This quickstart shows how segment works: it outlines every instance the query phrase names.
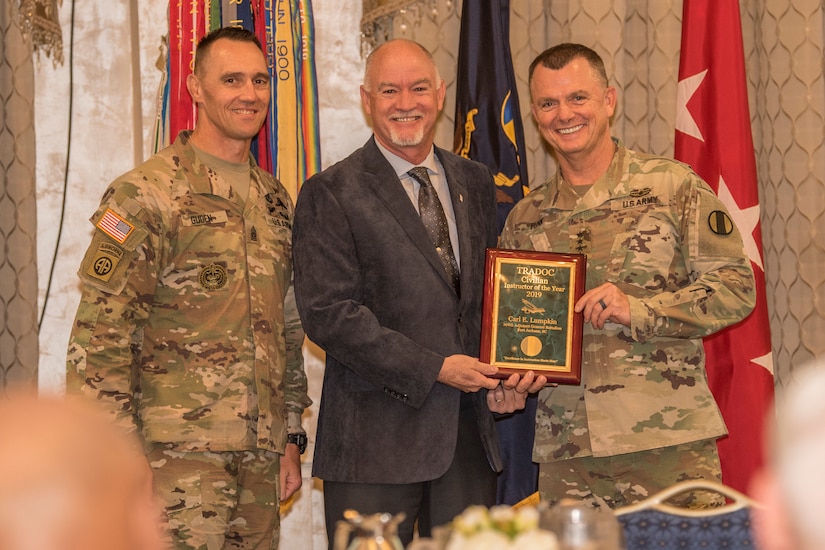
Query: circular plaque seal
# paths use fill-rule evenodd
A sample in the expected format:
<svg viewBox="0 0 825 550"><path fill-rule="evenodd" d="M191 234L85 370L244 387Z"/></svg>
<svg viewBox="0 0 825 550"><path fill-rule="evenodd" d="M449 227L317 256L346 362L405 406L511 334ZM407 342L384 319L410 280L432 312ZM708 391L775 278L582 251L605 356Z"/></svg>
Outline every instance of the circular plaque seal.
<svg viewBox="0 0 825 550"><path fill-rule="evenodd" d="M542 343L540 339L534 336L526 336L522 341L520 345L522 351L526 356L530 357L534 357L538 355L541 351L543 347Z"/></svg>
<svg viewBox="0 0 825 550"><path fill-rule="evenodd" d="M198 277L200 285L205 289L210 290L218 290L224 287L228 280L228 275L226 269L222 266L214 264L202 267Z"/></svg>

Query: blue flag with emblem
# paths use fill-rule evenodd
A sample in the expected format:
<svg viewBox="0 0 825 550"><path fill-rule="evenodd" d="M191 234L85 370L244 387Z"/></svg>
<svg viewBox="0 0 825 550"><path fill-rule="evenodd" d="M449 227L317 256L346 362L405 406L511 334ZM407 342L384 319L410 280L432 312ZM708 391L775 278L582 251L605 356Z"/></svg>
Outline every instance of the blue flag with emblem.
<svg viewBox="0 0 825 550"><path fill-rule="evenodd" d="M523 129L509 43L509 0L464 0L462 10L456 98L454 151L459 155L487 164L494 176L496 185L498 228L502 228L510 209L529 191L525 154ZM505 469L499 477L497 501L503 504L513 504L533 494L537 489L538 466L532 462L536 398L529 398L525 410L499 420L498 429Z"/></svg>
<svg viewBox="0 0 825 550"><path fill-rule="evenodd" d="M509 44L509 0L463 0L459 53L457 72L454 151L459 155L487 164L495 177L498 207L498 226L500 231L510 210L526 193L528 185L523 129Z"/></svg>

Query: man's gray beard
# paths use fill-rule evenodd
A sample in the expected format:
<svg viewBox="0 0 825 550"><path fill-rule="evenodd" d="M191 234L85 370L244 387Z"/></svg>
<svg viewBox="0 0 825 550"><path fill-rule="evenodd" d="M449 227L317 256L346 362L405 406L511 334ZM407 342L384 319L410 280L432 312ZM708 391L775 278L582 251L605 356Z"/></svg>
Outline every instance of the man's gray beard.
<svg viewBox="0 0 825 550"><path fill-rule="evenodd" d="M391 132L390 137L393 144L399 147L403 147L416 146L421 144L424 138L424 133L423 129L419 129L412 137L406 139L402 139L401 136L394 132Z"/></svg>

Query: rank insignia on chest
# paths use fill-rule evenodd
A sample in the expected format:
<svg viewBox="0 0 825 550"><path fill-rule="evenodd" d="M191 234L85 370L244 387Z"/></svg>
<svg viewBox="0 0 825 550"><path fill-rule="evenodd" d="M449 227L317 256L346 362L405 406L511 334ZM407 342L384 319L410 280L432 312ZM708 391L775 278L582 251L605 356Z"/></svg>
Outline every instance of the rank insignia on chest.
<svg viewBox="0 0 825 550"><path fill-rule="evenodd" d="M591 246L591 233L589 228L581 228L575 233L570 234L571 243L570 249L577 253L587 253Z"/></svg>
<svg viewBox="0 0 825 550"><path fill-rule="evenodd" d="M198 278L199 283L201 287L207 290L218 290L226 286L228 279L228 274L226 268L217 264L211 264L201 268Z"/></svg>

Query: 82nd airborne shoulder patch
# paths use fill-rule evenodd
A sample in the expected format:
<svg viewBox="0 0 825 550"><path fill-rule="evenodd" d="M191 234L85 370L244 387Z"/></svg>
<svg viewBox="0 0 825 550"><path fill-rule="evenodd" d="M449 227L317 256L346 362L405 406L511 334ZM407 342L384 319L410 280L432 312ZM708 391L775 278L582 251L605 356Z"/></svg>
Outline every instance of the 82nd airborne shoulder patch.
<svg viewBox="0 0 825 550"><path fill-rule="evenodd" d="M106 242L100 241L92 260L87 269L87 274L103 282L108 282L124 254L124 250L116 245Z"/></svg>

